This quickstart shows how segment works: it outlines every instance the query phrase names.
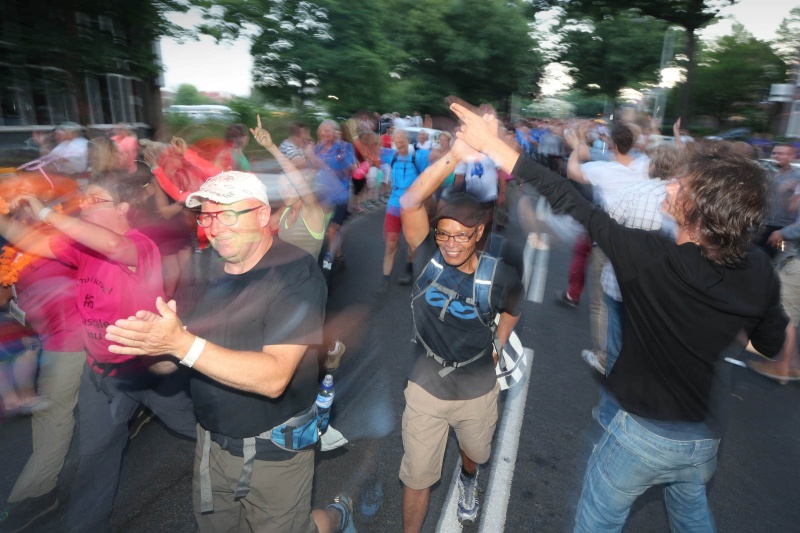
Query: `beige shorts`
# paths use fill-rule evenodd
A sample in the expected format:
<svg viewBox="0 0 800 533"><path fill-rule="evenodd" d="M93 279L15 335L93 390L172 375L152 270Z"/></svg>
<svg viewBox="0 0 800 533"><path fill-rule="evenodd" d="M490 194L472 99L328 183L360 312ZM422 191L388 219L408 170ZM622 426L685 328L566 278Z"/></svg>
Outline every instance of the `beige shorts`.
<svg viewBox="0 0 800 533"><path fill-rule="evenodd" d="M402 434L404 449L399 475L402 482L411 489L420 490L430 487L440 479L444 454L450 426L454 428L460 449L473 461L478 464L487 462L491 454L491 442L498 417L497 401L499 393L499 385L495 384L494 389L485 395L474 399L461 401L450 401L438 399L410 380L405 390L406 407L402 419Z"/></svg>
<svg viewBox="0 0 800 533"><path fill-rule="evenodd" d="M246 531L285 533L317 533L317 528L311 516L311 495L314 471L314 451L301 451L287 461L267 461L255 460L248 495L238 501L233 497L243 467L243 458L231 455L215 442L211 441L210 467L214 512L203 514L200 510L200 495L199 466L202 454L203 429L198 425L198 440L196 448L193 483L193 503L199 533L227 533Z"/></svg>

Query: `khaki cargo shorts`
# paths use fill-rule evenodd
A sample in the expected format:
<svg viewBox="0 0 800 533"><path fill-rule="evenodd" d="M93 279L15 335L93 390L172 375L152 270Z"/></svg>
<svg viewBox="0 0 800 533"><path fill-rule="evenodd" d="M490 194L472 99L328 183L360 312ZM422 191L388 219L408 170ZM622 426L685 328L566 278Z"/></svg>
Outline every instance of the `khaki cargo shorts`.
<svg viewBox="0 0 800 533"><path fill-rule="evenodd" d="M402 482L411 489L420 490L430 487L440 479L446 444L450 427L454 428L460 448L471 460L478 464L487 462L491 454L491 443L498 417L498 405L499 386L496 382L494 389L485 395L474 399L451 401L438 399L410 380L405 390L406 407L402 419L402 434L404 451L399 474Z"/></svg>

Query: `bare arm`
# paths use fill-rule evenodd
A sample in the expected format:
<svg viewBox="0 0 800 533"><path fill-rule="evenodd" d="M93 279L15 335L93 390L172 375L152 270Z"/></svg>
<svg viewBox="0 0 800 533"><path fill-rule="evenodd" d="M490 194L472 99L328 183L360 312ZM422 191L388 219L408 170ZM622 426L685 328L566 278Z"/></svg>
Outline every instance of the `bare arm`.
<svg viewBox="0 0 800 533"><path fill-rule="evenodd" d="M480 116L460 103L452 103L450 108L462 122L463 126L461 130L456 132L456 136L467 143L470 147L487 155L507 173L512 173L515 165L520 156L517 152L501 139L498 133L497 119L494 115L486 114Z"/></svg>
<svg viewBox="0 0 800 533"><path fill-rule="evenodd" d="M55 256L49 245L49 235L34 226L29 226L21 223L6 215L0 215L0 235L15 246L24 251L44 258L55 259Z"/></svg>
<svg viewBox="0 0 800 533"><path fill-rule="evenodd" d="M584 175L581 166L584 156L588 161L589 157L588 144L581 142L581 135L586 133L582 131L577 133L573 131L570 131L565 134L565 140L572 149L568 160L567 173L568 178L582 184L589 184ZM582 145L586 149L586 153L582 155L581 150Z"/></svg>
<svg viewBox="0 0 800 533"><path fill-rule="evenodd" d="M276 399L286 390L308 346L302 345L277 345L263 346L262 351L236 351L207 342L192 368L227 386ZM196 336L184 329L176 313L176 306L174 300L167 303L158 297L156 304L159 315L145 311L139 311L134 319L119 320L107 328L106 339L116 343L108 348L113 353L142 356L157 356L169 354L181 360L189 353Z"/></svg>
<svg viewBox="0 0 800 533"><path fill-rule="evenodd" d="M686 148L685 142L684 144L680 131L681 119L679 116L673 126L673 140L675 145L680 151L684 151Z"/></svg>
<svg viewBox="0 0 800 533"><path fill-rule="evenodd" d="M179 202L170 203L166 193L162 188L159 182L157 180L149 184L154 187L154 198L157 210L163 219L170 219L181 213L184 208L184 204Z"/></svg>
<svg viewBox="0 0 800 533"><path fill-rule="evenodd" d="M521 315L515 316L508 313L501 313L496 332L498 339L502 345L505 345L509 338L513 330L520 319Z"/></svg>
<svg viewBox="0 0 800 533"><path fill-rule="evenodd" d="M85 246L101 254L110 260L134 268L138 263L138 251L135 244L132 240L105 227L74 217L60 213L54 210L49 212L45 217L45 221L68 237ZM19 197L25 199L33 212L38 214L45 206L36 197L30 196ZM113 209L128 209L128 203L121 203L114 206Z"/></svg>
<svg viewBox="0 0 800 533"><path fill-rule="evenodd" d="M428 214L424 203L438 188L455 168L458 158L452 150L423 171L406 191L400 199L401 209L401 219L404 236L412 253L423 242L428 235L430 230Z"/></svg>
<svg viewBox="0 0 800 533"><path fill-rule="evenodd" d="M279 149L272 140L269 132L261 127L260 115L257 115L257 127L250 130L255 140L272 154L281 166L286 177L297 193L302 203L302 216L306 223L312 231L320 232L324 231L324 213L314 193L308 185L303 175L292 162Z"/></svg>

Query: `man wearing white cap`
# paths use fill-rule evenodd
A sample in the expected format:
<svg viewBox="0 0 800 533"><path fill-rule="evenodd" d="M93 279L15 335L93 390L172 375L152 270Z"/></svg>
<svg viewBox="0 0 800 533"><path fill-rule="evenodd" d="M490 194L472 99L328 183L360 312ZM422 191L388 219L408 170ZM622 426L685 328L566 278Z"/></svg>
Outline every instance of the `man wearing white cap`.
<svg viewBox="0 0 800 533"><path fill-rule="evenodd" d="M182 317L178 318L176 302L156 301L159 314L143 311L130 320L120 320L107 329L107 338L118 344L111 349L119 353L147 356L169 354L195 370L190 384L198 422L198 441L194 471L194 509L200 532L231 531L312 532L353 531L350 498L340 495L327 509L311 511L311 494L314 470L313 442L308 448L289 439L286 432L300 439L291 429L299 424L293 419L314 413L317 373L317 355L307 347L320 343L327 290L322 274L310 254L273 236L269 229L270 209L265 186L252 174L229 170L211 178L196 192L186 198L187 207L202 207L196 218L215 250L200 256L202 276L178 289ZM275 439L276 430L287 439Z"/></svg>

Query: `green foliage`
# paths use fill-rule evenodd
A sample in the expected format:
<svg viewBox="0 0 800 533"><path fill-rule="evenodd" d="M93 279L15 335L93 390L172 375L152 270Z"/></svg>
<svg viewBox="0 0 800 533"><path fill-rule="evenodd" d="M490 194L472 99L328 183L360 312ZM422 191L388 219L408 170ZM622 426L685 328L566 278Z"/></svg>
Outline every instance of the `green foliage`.
<svg viewBox="0 0 800 533"><path fill-rule="evenodd" d="M696 31L712 22L719 14L722 9L738 2L738 0L532 0L537 8L544 9L559 7L569 15L575 17L590 17L596 21L627 11L631 11L679 26L686 30L685 48L683 52L688 59L686 63L686 82L682 88L679 104L680 112L687 121L691 118L691 95L695 77L696 49L697 42Z"/></svg>
<svg viewBox="0 0 800 533"><path fill-rule="evenodd" d="M773 48L776 54L787 63L794 63L798 61L798 54L800 54L800 5L791 9L789 16L783 19L777 31L777 36L773 43Z"/></svg>
<svg viewBox="0 0 800 533"><path fill-rule="evenodd" d="M236 37L246 24L256 28L252 47L255 87L272 103L289 104L299 109L306 100L322 103L336 116L346 116L359 109L434 112L444 110L443 97L453 93L477 101L502 100L515 92L528 90L530 79L541 63L529 31L522 0L318 0L314 3L300 0L269 1L265 0L190 0L203 10L207 21L201 30L220 39Z"/></svg>
<svg viewBox="0 0 800 533"><path fill-rule="evenodd" d="M575 107L575 115L581 117L596 117L603 114L606 102L606 97L601 95L588 96L576 91L565 94L563 98Z"/></svg>
<svg viewBox="0 0 800 533"><path fill-rule="evenodd" d="M636 16L624 12L592 23L589 19L582 21L586 31L576 28L573 20L562 21L565 31L562 40L564 49L557 59L576 68L572 73L577 88L588 95L598 94L615 99L622 88L634 87L642 83L656 83L658 79L663 39L667 24L649 17Z"/></svg>
<svg viewBox="0 0 800 533"><path fill-rule="evenodd" d="M177 89L173 100L173 104L178 105L196 105L211 104L214 102L209 98L200 94L197 88L191 84L181 84Z"/></svg>
<svg viewBox="0 0 800 533"><path fill-rule="evenodd" d="M569 15L581 17L588 16L596 20L600 20L608 16L612 16L624 11L635 10L641 14L683 27L690 32L703 27L716 18L722 9L738 2L738 0L533 0L533 4L541 10L559 7L565 10Z"/></svg>
<svg viewBox="0 0 800 533"><path fill-rule="evenodd" d="M748 111L756 108L765 100L770 88L770 84L784 82L786 77L786 65L772 50L767 43L760 41L744 30L741 25L736 25L733 33L720 38L700 52L695 87L695 105L698 113L715 117L720 122L732 115L747 115L754 124L766 119Z"/></svg>
<svg viewBox="0 0 800 533"><path fill-rule="evenodd" d="M529 36L529 28L522 2L507 2L499 0L400 0L397 11L406 14L397 21L398 30L396 38L407 57L395 68L404 79L411 78L425 99L414 108L424 112L436 112L444 109L443 98L453 93L473 102L488 101L499 102L514 94L525 94L533 89L532 79L543 63L535 41ZM414 96L406 93L408 99Z"/></svg>
<svg viewBox="0 0 800 533"><path fill-rule="evenodd" d="M152 44L157 38L166 35L184 38L190 34L166 21L165 14L171 11L187 11L187 4L180 0L132 0L125 2L111 2L100 0L74 0L67 2L52 0L5 0L2 9L3 23L0 27L0 57L9 64L57 66L71 74L89 74L114 73L146 77L157 74L160 70Z"/></svg>
<svg viewBox="0 0 800 533"><path fill-rule="evenodd" d="M575 116L576 106L565 99L559 98L546 97L534 100L524 109L527 116L543 118L554 118L563 119Z"/></svg>

